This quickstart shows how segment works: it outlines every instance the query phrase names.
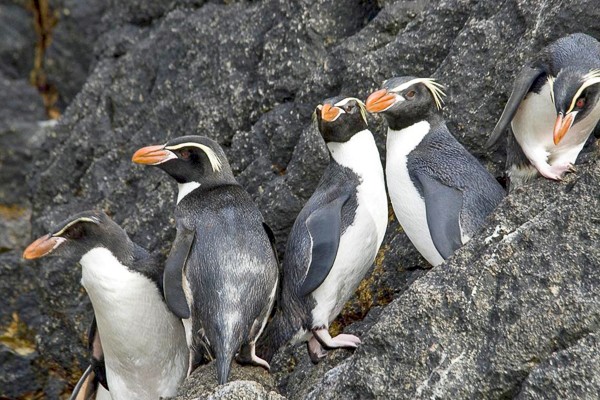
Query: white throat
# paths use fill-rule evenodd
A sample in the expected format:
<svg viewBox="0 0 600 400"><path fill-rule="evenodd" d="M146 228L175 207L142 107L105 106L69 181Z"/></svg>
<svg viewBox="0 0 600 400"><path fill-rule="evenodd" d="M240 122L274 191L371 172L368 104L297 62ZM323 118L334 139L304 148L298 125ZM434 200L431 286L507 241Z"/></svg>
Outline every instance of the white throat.
<svg viewBox="0 0 600 400"><path fill-rule="evenodd" d="M401 155L405 156L415 149L423 139L430 131L430 125L428 121L424 120L414 124L406 128L397 131L388 128L386 149L388 154L393 154L393 156Z"/></svg>
<svg viewBox="0 0 600 400"><path fill-rule="evenodd" d="M327 143L328 148L334 160L341 165L351 169L359 175L374 166L381 166L379 155L374 138L370 130L366 129L355 134L351 139L346 142L331 142Z"/></svg>
<svg viewBox="0 0 600 400"><path fill-rule="evenodd" d="M196 182L188 182L186 183L178 184L178 191L177 204L179 204L182 199L194 190L200 187L200 183Z"/></svg>

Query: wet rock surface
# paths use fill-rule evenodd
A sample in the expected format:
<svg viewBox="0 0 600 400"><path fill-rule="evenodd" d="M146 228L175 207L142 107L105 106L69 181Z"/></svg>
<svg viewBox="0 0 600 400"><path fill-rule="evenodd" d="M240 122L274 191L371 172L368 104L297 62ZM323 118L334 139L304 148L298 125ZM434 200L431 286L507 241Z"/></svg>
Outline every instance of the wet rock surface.
<svg viewBox="0 0 600 400"><path fill-rule="evenodd" d="M103 209L128 231L134 242L165 256L173 237L174 184L160 171L133 165L129 159L137 148L186 134L204 134L222 143L239 180L249 191L274 230L281 255L293 220L316 186L328 155L311 121L312 109L323 99L342 93L363 99L386 78L399 75L435 76L448 88L444 114L454 135L499 177L503 166L503 148L487 153L481 148L502 110L516 72L530 55L560 36L579 30L600 38L600 9L590 0L575 0L566 7L560 0L508 1L443 0L431 1L278 1L248 2L190 1L124 1L112 2L56 0L49 3L58 22L52 29L53 40L45 51L45 73L58 92L62 115L55 126L38 124L47 118L42 97L28 82L37 40L26 1L0 1L0 22L10 20L12 25L1 24L0 66L0 290L0 396L57 398L68 393L86 364L85 337L92 310L79 282L81 269L71 261L21 262L20 253L29 241L69 215L90 208ZM364 343L357 351L335 350L320 364L313 367L303 346L282 349L273 361L271 377L258 368L234 368L234 382L215 389L210 365L197 370L181 388L178 398L336 398L591 398L598 392L597 365L599 235L599 168L594 146L589 146L586 164L564 183L539 180L507 197L484 230L446 264L430 270L403 233L392 215L384 243L371 272L331 329L359 334ZM369 118L384 159L385 125L380 117Z"/></svg>

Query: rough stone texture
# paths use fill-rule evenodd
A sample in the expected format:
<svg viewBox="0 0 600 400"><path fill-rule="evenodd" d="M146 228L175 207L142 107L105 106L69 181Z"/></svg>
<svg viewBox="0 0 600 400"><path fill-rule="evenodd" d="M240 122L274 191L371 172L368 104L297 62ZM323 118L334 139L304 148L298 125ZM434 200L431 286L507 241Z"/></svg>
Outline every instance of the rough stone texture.
<svg viewBox="0 0 600 400"><path fill-rule="evenodd" d="M599 284L600 253L596 245L600 239L600 202L599 161L580 168L579 176L572 176L563 184L540 180L508 197L497 209L484 232L472 240L447 263L434 269L417 281L389 306L351 359L326 374L322 382L308 398L343 399L364 399L381 397L413 399L434 398L555 398L552 393L579 393L584 398L595 398L599 387L585 377L590 370L575 378L573 371L583 364L597 361L597 354L584 355L585 349L595 345L596 335L600 327Z"/></svg>
<svg viewBox="0 0 600 400"><path fill-rule="evenodd" d="M316 185L327 160L327 152L311 121L312 110L322 99L342 93L364 98L387 77L407 74L436 77L449 88L445 114L452 132L498 176L503 165L503 149L487 154L481 148L502 110L515 73L530 55L555 38L578 30L600 37L600 10L592 0L541 0L327 1L323 0L246 2L186 0L50 1L59 18L47 54L47 74L68 107L56 126L42 128L35 122L45 118L40 97L27 84L33 35L26 27L25 1L0 1L0 21L5 21L4 7L12 7L14 41L0 41L0 204L18 205L21 219L5 227L6 215L15 216L14 209L0 209L0 395L21 398L35 395L56 398L69 392L86 362L85 337L91 307L79 283L81 268L68 262L23 263L18 256L27 242L73 212L100 207L121 224L140 245L164 255L174 235L172 213L175 185L159 171L131 164L130 157L137 148L184 134L205 134L221 142L241 183L247 188L274 229L281 254L293 220ZM511 195L492 218L491 224L448 264L426 272L427 265L410 244L391 214L386 238L373 270L332 328L363 336L365 344L355 352L335 350L318 366L312 366L303 347L282 349L273 361L273 381L258 368L235 368L234 376L242 380L215 390L210 365L195 372L183 386L179 398L240 398L253 395L276 399L275 386L287 398L507 398L584 397L600 387L596 379L598 316L598 173L597 154L590 153L578 176L563 184L539 180ZM370 117L383 156L385 127L382 118ZM499 224L498 236L484 242Z"/></svg>
<svg viewBox="0 0 600 400"><path fill-rule="evenodd" d="M207 365L202 366L196 369L192 374L181 386L178 391L178 396L171 399L178 400L207 399L239 400L246 399L275 400L285 399L277 393L274 380L272 376L262 368L258 367L242 367L236 364L232 367L230 378L230 382L220 387L217 383L214 362Z"/></svg>

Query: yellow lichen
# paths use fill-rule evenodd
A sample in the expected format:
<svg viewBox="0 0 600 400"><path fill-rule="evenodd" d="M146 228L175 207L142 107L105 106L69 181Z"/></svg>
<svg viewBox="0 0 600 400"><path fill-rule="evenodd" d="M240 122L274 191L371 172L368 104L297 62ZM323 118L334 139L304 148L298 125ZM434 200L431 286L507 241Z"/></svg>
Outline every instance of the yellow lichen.
<svg viewBox="0 0 600 400"><path fill-rule="evenodd" d="M36 345L34 341L34 333L29 329L25 323L21 321L17 313L13 311L12 316L12 320L4 332L0 336L0 343L1 343L8 347L16 353L22 356L26 356L36 351Z"/></svg>

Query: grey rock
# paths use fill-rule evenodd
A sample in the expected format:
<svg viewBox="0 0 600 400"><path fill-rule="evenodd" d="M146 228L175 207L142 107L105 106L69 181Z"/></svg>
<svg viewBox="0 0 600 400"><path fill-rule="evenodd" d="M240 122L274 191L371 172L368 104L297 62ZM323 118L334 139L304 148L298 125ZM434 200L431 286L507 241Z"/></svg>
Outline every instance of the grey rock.
<svg viewBox="0 0 600 400"><path fill-rule="evenodd" d="M568 372L579 364L592 363L595 358L580 357L584 347L595 345L595 336L600 326L599 291L595 290L600 284L596 271L600 264L600 253L596 245L600 237L599 161L594 162L582 168L577 176L571 176L562 184L540 180L508 197L491 217L487 228L446 262L416 281L386 309L355 354L336 370L329 371L309 398L339 399L396 398L416 399L427 398L511 398L520 394L525 398L544 392L552 399L552 393L598 393L594 381ZM557 370L557 360L563 360L564 371Z"/></svg>
<svg viewBox="0 0 600 400"><path fill-rule="evenodd" d="M0 73L10 79L28 79L30 71L33 69L33 61L35 48L36 38L33 25L33 18L31 13L26 9L26 5L16 1L2 1L0 4Z"/></svg>

